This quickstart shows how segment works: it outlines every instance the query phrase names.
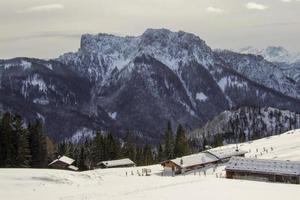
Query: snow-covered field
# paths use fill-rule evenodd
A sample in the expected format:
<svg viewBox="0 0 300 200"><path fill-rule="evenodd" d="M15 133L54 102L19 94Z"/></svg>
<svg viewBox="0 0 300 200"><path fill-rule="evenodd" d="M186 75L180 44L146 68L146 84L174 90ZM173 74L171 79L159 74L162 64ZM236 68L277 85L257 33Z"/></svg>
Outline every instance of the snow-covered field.
<svg viewBox="0 0 300 200"><path fill-rule="evenodd" d="M145 167L152 170L152 176L138 176L137 171L141 172L143 167L115 169L102 169L78 173L74 172L60 170L40 169L0 169L0 199L3 200L108 200L128 200L141 199L145 200L160 199L164 200L169 199L185 199L189 198L202 199L243 200L254 199L291 200L300 198L300 185L260 182L240 180L231 180L219 177L224 175L224 166L220 166L215 170L211 168L206 169L206 177L203 170L187 174L174 177L166 176L161 176L163 168L158 165ZM250 151L245 157L265 158L287 160L300 160L300 130L285 133L280 135L262 139L247 143L240 144L239 148Z"/></svg>

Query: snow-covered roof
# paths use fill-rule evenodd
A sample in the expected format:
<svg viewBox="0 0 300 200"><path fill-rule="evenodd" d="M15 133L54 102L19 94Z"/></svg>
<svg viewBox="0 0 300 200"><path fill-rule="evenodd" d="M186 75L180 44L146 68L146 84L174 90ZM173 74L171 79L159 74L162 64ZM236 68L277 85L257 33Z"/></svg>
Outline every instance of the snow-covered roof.
<svg viewBox="0 0 300 200"><path fill-rule="evenodd" d="M247 153L248 152L240 149L237 150L235 147L227 148L229 147L220 147L222 148L217 148L208 150L205 152L207 152L215 156L220 159L231 158L229 157L235 156L239 156L243 155Z"/></svg>
<svg viewBox="0 0 300 200"><path fill-rule="evenodd" d="M228 163L225 169L226 170L244 171L248 171L260 173L274 174L289 175L296 175L300 176L300 162L298 161L292 161L272 160L258 159L250 158L236 157L232 157Z"/></svg>
<svg viewBox="0 0 300 200"><path fill-rule="evenodd" d="M217 161L218 159L214 156L210 154L206 153L198 153L196 154L195 154L178 158L171 160L173 162L177 165L183 167L189 167L191 166L204 164Z"/></svg>
<svg viewBox="0 0 300 200"><path fill-rule="evenodd" d="M69 165L68 168L69 169L73 170L74 171L78 171L79 169L79 168L73 165Z"/></svg>
<svg viewBox="0 0 300 200"><path fill-rule="evenodd" d="M73 160L73 159L66 156L62 156L60 157L57 159L56 159L49 164L50 165L51 165L59 161L60 161L69 165L70 165L76 160Z"/></svg>
<svg viewBox="0 0 300 200"><path fill-rule="evenodd" d="M114 167L118 166L131 165L135 165L135 163L131 160L129 158L125 158L125 159L116 160L104 161L101 162L96 165L103 165L107 167Z"/></svg>
<svg viewBox="0 0 300 200"><path fill-rule="evenodd" d="M225 158L229 158L233 156L238 156L243 155L248 152L241 150L236 151L236 148L219 148L217 149L212 149L199 153L174 159L170 161L172 162L179 166L184 167L188 167L192 166L205 164L209 163L214 162L225 159Z"/></svg>

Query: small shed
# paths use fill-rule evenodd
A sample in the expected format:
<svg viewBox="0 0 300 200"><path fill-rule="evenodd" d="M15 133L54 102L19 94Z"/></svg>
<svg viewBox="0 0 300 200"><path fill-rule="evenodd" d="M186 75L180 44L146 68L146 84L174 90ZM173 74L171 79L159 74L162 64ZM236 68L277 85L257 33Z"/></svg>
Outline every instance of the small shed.
<svg viewBox="0 0 300 200"><path fill-rule="evenodd" d="M125 159L114 160L104 161L97 163L97 168L113 168L130 167L134 167L135 165L135 163L131 160L129 158L125 158Z"/></svg>
<svg viewBox="0 0 300 200"><path fill-rule="evenodd" d="M226 172L226 178L233 179L241 179L261 181L278 182L291 183L296 184L300 184L300 161L290 161L274 160L256 159L250 158L232 157L225 168Z"/></svg>
<svg viewBox="0 0 300 200"><path fill-rule="evenodd" d="M72 165L75 161L74 159L73 161L73 159L66 156L59 156L58 158L53 161L48 165L50 168L59 169L63 169L67 170L78 171L78 168L76 166Z"/></svg>

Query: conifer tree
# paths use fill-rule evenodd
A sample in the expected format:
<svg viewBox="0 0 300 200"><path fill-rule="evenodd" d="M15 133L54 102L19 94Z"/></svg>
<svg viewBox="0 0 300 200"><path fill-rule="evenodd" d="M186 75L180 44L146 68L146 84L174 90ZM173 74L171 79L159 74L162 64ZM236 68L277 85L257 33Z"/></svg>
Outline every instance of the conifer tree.
<svg viewBox="0 0 300 200"><path fill-rule="evenodd" d="M104 139L100 131L98 131L97 130L96 135L92 142L92 155L94 166L99 162L104 160L104 147L103 142L105 141L103 141Z"/></svg>
<svg viewBox="0 0 300 200"><path fill-rule="evenodd" d="M147 143L144 147L143 153L144 159L143 165L150 165L154 163L153 154L151 146L148 144Z"/></svg>
<svg viewBox="0 0 300 200"><path fill-rule="evenodd" d="M60 143L57 145L57 153L58 155L56 156L61 156L65 155L66 156L70 156L71 152L70 151L70 147L71 143L70 145L67 141L64 141Z"/></svg>
<svg viewBox="0 0 300 200"><path fill-rule="evenodd" d="M30 154L28 133L27 129L24 129L23 126L23 122L20 116L16 116L15 119L14 127L14 131L16 132L17 147L16 158L16 166L19 167L29 167L30 165L31 154Z"/></svg>
<svg viewBox="0 0 300 200"><path fill-rule="evenodd" d="M214 138L214 147L222 146L223 144L223 139L221 135L222 134L216 134Z"/></svg>
<svg viewBox="0 0 300 200"><path fill-rule="evenodd" d="M163 161L163 156L164 158L163 153L163 149L161 144L159 144L157 150L157 161L158 163Z"/></svg>
<svg viewBox="0 0 300 200"><path fill-rule="evenodd" d="M175 157L181 157L186 155L190 153L189 145L188 144L185 134L185 132L181 124L179 124L177 129L176 134L175 144L174 151Z"/></svg>
<svg viewBox="0 0 300 200"><path fill-rule="evenodd" d="M78 167L80 171L83 171L87 169L86 165L85 164L85 155L84 148L85 147L81 146L79 156Z"/></svg>
<svg viewBox="0 0 300 200"><path fill-rule="evenodd" d="M112 135L112 133L109 133L107 136L107 140L106 138L107 143L108 153L109 160L112 160L117 159L121 157L120 152L121 154L121 149L119 140ZM131 157L130 158L134 160L135 158L134 159L135 153L134 155L130 155Z"/></svg>
<svg viewBox="0 0 300 200"><path fill-rule="evenodd" d="M136 162L137 166L139 166L143 165L144 162L143 157L143 149L141 147L137 147L136 150Z"/></svg>
<svg viewBox="0 0 300 200"><path fill-rule="evenodd" d="M132 134L131 134L129 130L126 135L124 147L123 145L123 152L124 156L129 158L133 161L136 162L137 158L136 160L136 147L134 143L133 142Z"/></svg>
<svg viewBox="0 0 300 200"><path fill-rule="evenodd" d="M46 139L44 135L43 136L42 128L43 130L42 123L39 121L35 121L37 122L33 125L29 124L28 128L29 132L29 140L31 155L31 167L41 168L42 167L46 167L47 165L47 152Z"/></svg>
<svg viewBox="0 0 300 200"><path fill-rule="evenodd" d="M164 138L165 141L164 148L165 146L164 151L164 155L165 159L170 159L174 158L174 138L172 128L170 120L167 124L167 129L166 127Z"/></svg>
<svg viewBox="0 0 300 200"><path fill-rule="evenodd" d="M13 155L14 149L13 142L11 142L15 139L12 137L13 133L11 132L13 132L11 124L12 124L12 118L11 114L7 112L7 113L4 114L1 121L1 144L1 148L0 163L2 167L12 167L13 162L12 159L15 155Z"/></svg>

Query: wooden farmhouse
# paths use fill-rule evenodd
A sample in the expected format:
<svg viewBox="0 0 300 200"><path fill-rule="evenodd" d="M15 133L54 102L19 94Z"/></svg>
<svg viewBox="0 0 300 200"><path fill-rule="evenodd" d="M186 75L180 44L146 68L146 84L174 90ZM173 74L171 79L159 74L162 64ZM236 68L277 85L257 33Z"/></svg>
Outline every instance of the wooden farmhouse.
<svg viewBox="0 0 300 200"><path fill-rule="evenodd" d="M261 181L280 182L298 184L300 184L300 161L289 161L271 160L267 160L248 158L232 157L225 168L226 172L226 178L235 179L241 179Z"/></svg>
<svg viewBox="0 0 300 200"><path fill-rule="evenodd" d="M78 168L76 166L72 165L75 161L74 159L73 161L73 159L66 156L59 156L58 158L53 161L48 165L50 168L59 169L63 169L67 170L78 171Z"/></svg>
<svg viewBox="0 0 300 200"><path fill-rule="evenodd" d="M207 166L207 165L220 163L228 161L232 156L243 156L247 153L246 151L238 150L234 148L220 148L216 149L213 149L209 150L199 153L174 159L172 160L166 160L160 164L164 167L165 171L169 171L171 170L176 174L182 174L182 173L198 169Z"/></svg>
<svg viewBox="0 0 300 200"><path fill-rule="evenodd" d="M113 168L130 167L134 167L135 165L135 163L131 160L127 158L123 159L117 160L104 161L97 163L97 168Z"/></svg>

